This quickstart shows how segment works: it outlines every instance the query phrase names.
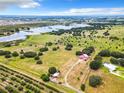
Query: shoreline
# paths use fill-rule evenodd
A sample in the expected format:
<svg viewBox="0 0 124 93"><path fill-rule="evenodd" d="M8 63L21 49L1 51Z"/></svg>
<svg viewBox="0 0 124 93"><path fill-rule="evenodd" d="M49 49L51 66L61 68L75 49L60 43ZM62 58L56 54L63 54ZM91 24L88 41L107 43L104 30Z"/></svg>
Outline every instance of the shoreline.
<svg viewBox="0 0 124 93"><path fill-rule="evenodd" d="M65 30L69 30L73 28L86 27L90 25L84 24L78 24L74 23L76 24L72 24L68 26L61 25L57 25L49 26L39 27L31 28L30 30L20 31L8 36L6 36L0 37L0 42L8 42L18 40L24 40L28 37L26 36L34 35L38 35L44 33L55 31L59 31L61 29Z"/></svg>

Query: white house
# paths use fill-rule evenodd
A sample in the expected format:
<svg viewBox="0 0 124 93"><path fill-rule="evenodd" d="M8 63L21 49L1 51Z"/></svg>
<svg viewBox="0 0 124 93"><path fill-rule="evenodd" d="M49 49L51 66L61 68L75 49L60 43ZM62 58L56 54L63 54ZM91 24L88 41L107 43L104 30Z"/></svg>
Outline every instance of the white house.
<svg viewBox="0 0 124 93"><path fill-rule="evenodd" d="M108 67L109 71L113 71L116 70L117 66L114 65L109 63L105 63L103 64L107 69Z"/></svg>

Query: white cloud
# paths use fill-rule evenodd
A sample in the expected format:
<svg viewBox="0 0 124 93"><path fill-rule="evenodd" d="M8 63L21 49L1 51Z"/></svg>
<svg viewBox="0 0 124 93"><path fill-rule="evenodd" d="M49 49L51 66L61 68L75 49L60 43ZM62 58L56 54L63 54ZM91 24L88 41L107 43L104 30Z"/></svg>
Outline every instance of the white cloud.
<svg viewBox="0 0 124 93"><path fill-rule="evenodd" d="M49 12L45 14L40 14L43 15L58 15L56 16L63 15L67 15L65 16L72 15L124 15L124 8L82 8L78 9L74 8L72 9L63 11L55 12Z"/></svg>
<svg viewBox="0 0 124 93"><path fill-rule="evenodd" d="M37 2L33 0L0 0L0 7L1 11L3 9L9 8L7 7L15 5L21 8L34 8L39 6L41 5Z"/></svg>

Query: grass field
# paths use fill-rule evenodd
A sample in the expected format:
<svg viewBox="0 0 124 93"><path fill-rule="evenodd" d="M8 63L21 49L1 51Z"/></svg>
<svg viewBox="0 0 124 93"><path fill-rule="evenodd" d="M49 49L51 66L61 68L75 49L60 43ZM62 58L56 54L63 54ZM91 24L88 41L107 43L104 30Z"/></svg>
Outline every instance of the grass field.
<svg viewBox="0 0 124 93"><path fill-rule="evenodd" d="M92 75L98 75L102 77L103 79L103 83L100 87L96 88L94 88L90 87L88 81L87 82L86 87L87 85L86 89L86 93L123 93L124 89L123 90L124 83L124 79L113 75L105 71L101 70L97 71L95 71L94 73L94 71L89 74Z"/></svg>
<svg viewBox="0 0 124 93"><path fill-rule="evenodd" d="M103 32L104 32L108 29L98 31L98 32L92 40L88 37L85 38L81 36L77 37L73 37L73 36L67 34L59 36L46 34L41 35L31 36L26 40L18 45L20 46L15 46L2 48L0 49L7 50L16 51L20 52L23 48L24 51L39 51L39 48L44 47L46 42L51 42L55 43L59 40L63 43L61 44L53 44L53 45L49 47L49 51L44 53L44 55L40 57L43 62L43 64L39 65L37 65L35 60L32 58L28 58L22 59L18 58L20 57L7 59L3 57L0 57L0 62L5 64L11 67L29 74L35 77L40 78L41 74L46 73L47 73L49 67L55 66L57 68L61 71L60 81L63 82L65 82L63 80L64 76L70 67L71 64L75 63L78 59L75 55L75 53L76 51L84 49L86 47L90 46L94 46L96 52L92 55L95 56L100 50L107 49L114 50L123 52L124 50L124 40L123 42L124 34L124 30L123 32L124 27L122 26L114 26L110 29L112 30L109 30L110 36L115 36L119 37L119 40L110 41L108 37L103 37L105 38L99 37L99 38L96 36L103 36ZM120 78L110 74L105 68L103 68L98 71L94 72L95 71L91 71L90 75L94 74L102 76L103 80L103 85L97 88L93 88L88 85L88 79L86 82L86 93L124 93L121 91L124 91L123 87L124 85L124 79ZM83 72L83 74L87 74L86 69L88 65L86 67L82 64L79 64L71 74L70 73L69 83L73 86L79 89L80 89L80 84L81 86L83 76L80 75L80 72ZM64 90L68 92L66 93L74 93L74 91L73 91L60 85L57 86L56 84L50 82L49 84ZM65 47L64 45L68 43L68 41L74 45L74 49L73 47L72 51L67 51L64 49ZM52 48L56 46L58 46L61 48L56 51L52 51ZM103 62L109 62L110 58L108 57L109 58L105 57L107 58L103 58ZM84 33L86 34L84 35L88 36L90 32L88 31ZM122 69L124 68L120 68L118 69Z"/></svg>
<svg viewBox="0 0 124 93"><path fill-rule="evenodd" d="M63 69L63 65L65 68L67 67L65 67L68 61L72 62L72 61L77 59L75 55L75 53L76 49L73 50L75 51L71 51L69 52L65 50L64 51L64 46L60 46L60 49L56 51L52 51L52 47L56 46L54 45L50 47L49 46L49 51L45 53L44 54L44 55L39 58L43 61L43 64L41 65L37 65L35 60L32 58L28 58L22 59L18 58L20 57L7 59L3 57L0 57L0 62L1 62L9 66L18 70L20 70L24 72L34 76L35 77L40 78L42 74L46 73L48 72L48 68L54 66L59 69ZM39 49L40 48L44 46L45 46L46 41L47 42L54 42L58 39L60 38L58 36L50 35L40 35L36 36L30 36L30 38L29 38L24 42L23 42L18 46L9 47L5 48L1 48L4 50L18 51L19 52L23 49L25 51L38 51ZM53 85L57 87L61 88L68 92L68 91L72 91L70 89L66 88L61 86L62 87L58 87L60 86L58 85L51 83L49 84L52 85ZM66 71L66 69L63 72L61 77L63 77L63 76ZM29 45L32 44L32 46ZM74 91L70 92L73 93L73 92ZM62 78L61 80L63 80Z"/></svg>

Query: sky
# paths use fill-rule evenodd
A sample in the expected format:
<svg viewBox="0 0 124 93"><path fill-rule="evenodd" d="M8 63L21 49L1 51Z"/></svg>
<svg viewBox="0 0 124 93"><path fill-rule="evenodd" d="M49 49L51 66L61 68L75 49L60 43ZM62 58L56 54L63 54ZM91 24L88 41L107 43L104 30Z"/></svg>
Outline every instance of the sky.
<svg viewBox="0 0 124 93"><path fill-rule="evenodd" d="M61 15L67 16L71 16L92 15L124 15L124 0L0 0L0 15L30 15L47 16L63 16Z"/></svg>

